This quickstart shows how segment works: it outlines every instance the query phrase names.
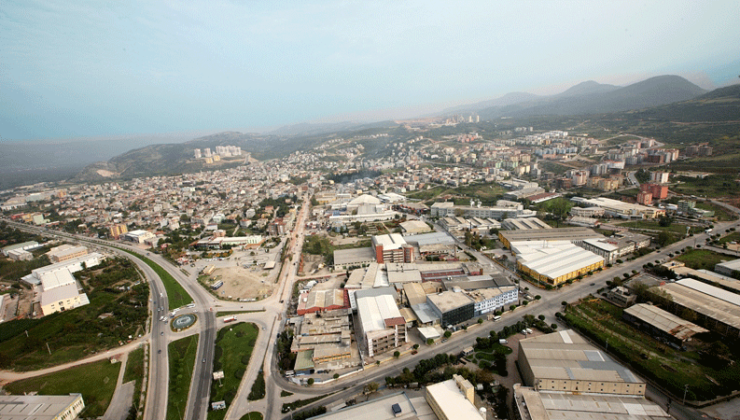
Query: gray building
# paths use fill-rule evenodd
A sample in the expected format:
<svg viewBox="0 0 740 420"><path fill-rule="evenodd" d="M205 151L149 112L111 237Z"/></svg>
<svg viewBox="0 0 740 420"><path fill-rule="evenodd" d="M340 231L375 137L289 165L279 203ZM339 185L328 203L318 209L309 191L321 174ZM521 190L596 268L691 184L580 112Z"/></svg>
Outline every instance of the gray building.
<svg viewBox="0 0 740 420"><path fill-rule="evenodd" d="M427 302L438 317L442 326L455 325L473 318L475 311L475 301L465 294L446 291L438 294L427 295Z"/></svg>

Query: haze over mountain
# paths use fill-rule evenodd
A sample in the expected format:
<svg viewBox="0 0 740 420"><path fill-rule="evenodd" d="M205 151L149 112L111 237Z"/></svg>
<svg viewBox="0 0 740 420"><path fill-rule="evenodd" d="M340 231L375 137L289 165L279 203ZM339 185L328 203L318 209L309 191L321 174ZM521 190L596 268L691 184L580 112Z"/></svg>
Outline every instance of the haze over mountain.
<svg viewBox="0 0 740 420"><path fill-rule="evenodd" d="M679 76L668 75L655 77L623 87L589 81L580 83L558 94L547 96L539 96L528 94L520 94L477 103L448 110L444 113L476 112L483 118L515 117L535 115L564 115L595 114L645 108L691 99L707 92L698 86Z"/></svg>

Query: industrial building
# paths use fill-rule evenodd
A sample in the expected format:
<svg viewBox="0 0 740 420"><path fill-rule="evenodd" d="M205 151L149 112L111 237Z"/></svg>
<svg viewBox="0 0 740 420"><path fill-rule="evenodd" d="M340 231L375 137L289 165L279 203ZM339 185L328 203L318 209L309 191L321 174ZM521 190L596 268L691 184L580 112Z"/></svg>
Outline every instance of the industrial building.
<svg viewBox="0 0 740 420"><path fill-rule="evenodd" d="M665 210L657 208L636 204L600 197L588 199L574 196L571 200L577 203L604 208L605 215L627 219L654 219L665 214Z"/></svg>
<svg viewBox="0 0 740 420"><path fill-rule="evenodd" d="M329 311L339 309L344 309L351 308L347 291L336 289L330 290L312 290L309 292L305 292L300 295L297 311L297 315L304 315L308 313Z"/></svg>
<svg viewBox="0 0 740 420"><path fill-rule="evenodd" d="M439 319L442 326L455 325L468 320L474 317L475 309L474 300L465 294L446 291L437 294L427 295L427 302L430 306L432 310Z"/></svg>
<svg viewBox="0 0 740 420"><path fill-rule="evenodd" d="M84 246L77 246L68 244L64 244L53 248L49 251L46 254L49 259L52 263L57 263L73 259L88 254L88 249Z"/></svg>
<svg viewBox="0 0 740 420"><path fill-rule="evenodd" d="M41 246L35 241L29 241L27 242L19 243L6 246L2 248L2 252L6 257L9 256L8 252L15 250L31 251L31 250L39 248Z"/></svg>
<svg viewBox="0 0 740 420"><path fill-rule="evenodd" d="M719 263L715 265L714 271L718 273L726 276L733 277L740 271L740 259L735 259L735 260Z"/></svg>
<svg viewBox="0 0 740 420"><path fill-rule="evenodd" d="M75 420L84 409L85 405L81 394L70 394L57 396L47 395L0 395L0 419L7 420Z"/></svg>
<svg viewBox="0 0 740 420"><path fill-rule="evenodd" d="M524 383L537 391L566 392L644 396L646 387L645 383L637 378L631 371L615 362L604 352L587 343L585 339L570 329L519 341L518 361Z"/></svg>
<svg viewBox="0 0 740 420"><path fill-rule="evenodd" d="M465 232L469 231L473 233L477 233L482 236L488 236L491 230L496 230L501 228L501 223L495 219L489 218L483 218L475 217L467 218L456 216L443 217L439 222L439 225L452 236L460 238L464 236Z"/></svg>
<svg viewBox="0 0 740 420"><path fill-rule="evenodd" d="M60 276L67 278L73 278L72 274L82 270L86 267L88 268L96 266L103 260L103 256L98 253L90 253L76 258L42 267L32 270L31 274L22 278L22 281L32 285L37 285L45 283L47 288L52 287L55 282L59 283Z"/></svg>
<svg viewBox="0 0 740 420"><path fill-rule="evenodd" d="M499 237L505 248L510 248L512 242L537 241L569 241L576 242L591 238L603 238L604 236L591 229L580 227L567 228L536 230L499 231Z"/></svg>
<svg viewBox="0 0 740 420"><path fill-rule="evenodd" d="M510 201L500 200L495 207L485 207L472 205L472 200L470 206L457 206L450 202L440 202L434 203L431 207L431 216L440 218L456 216L460 215L466 217L475 217L484 219L489 218L500 220L504 218L536 217L536 212L528 209L523 209L522 203L516 203L512 206Z"/></svg>
<svg viewBox="0 0 740 420"><path fill-rule="evenodd" d="M551 229L553 228L541 220L535 217L530 218L519 218L505 219L502 223L502 227L509 230L532 230L547 229Z"/></svg>
<svg viewBox="0 0 740 420"><path fill-rule="evenodd" d="M422 221L418 220L410 220L400 224L401 229L405 235L411 235L425 233L433 231L428 224Z"/></svg>
<svg viewBox="0 0 740 420"><path fill-rule="evenodd" d="M345 269L354 266L362 266L371 264L376 262L375 252L372 247L366 247L364 248L358 248L339 250L334 250L334 267L338 269Z"/></svg>
<svg viewBox="0 0 740 420"><path fill-rule="evenodd" d="M405 392L401 391L367 401L338 410L331 410L326 413L312 418L318 420L344 420L348 419L357 420L439 420L423 397L418 397L410 398Z"/></svg>
<svg viewBox="0 0 740 420"><path fill-rule="evenodd" d="M740 295L735 294L713 286L691 279L685 279L660 285L658 289L672 296L671 311L678 313L688 309L697 315L696 323L721 335L735 339L740 337Z"/></svg>
<svg viewBox="0 0 740 420"><path fill-rule="evenodd" d="M357 311L359 330L357 334L358 340L362 342L362 348L370 358L379 354L404 345L407 341L406 336L407 332L405 319L401 315L394 299L391 295L385 294L377 296L357 297Z"/></svg>
<svg viewBox="0 0 740 420"><path fill-rule="evenodd" d="M424 257L431 255L448 254L455 255L457 247L455 239L451 236L444 232L436 232L430 233L407 236L403 239L409 244L418 247L420 255Z"/></svg>
<svg viewBox="0 0 740 420"><path fill-rule="evenodd" d="M69 310L86 305L90 303L88 296L84 293L80 292L75 282L58 287L48 291L44 290L41 295L40 301L41 311L45 317L53 313Z"/></svg>
<svg viewBox="0 0 740 420"><path fill-rule="evenodd" d="M595 238L585 239L578 243L579 246L604 258L606 264L612 264L622 257L639 249L649 246L651 240L650 236L628 232L616 233L613 237L605 238Z"/></svg>
<svg viewBox="0 0 740 420"><path fill-rule="evenodd" d="M351 333L348 309L326 311L319 316L317 313L309 313L304 315L296 328L297 334L294 336L290 351L297 354L294 370L301 372L311 373L311 370L320 369L334 370L358 365L360 360L359 354L356 347L351 345Z"/></svg>
<svg viewBox="0 0 740 420"><path fill-rule="evenodd" d="M513 388L515 418L522 420L541 420L564 419L595 420L611 419L616 420L648 420L673 419L660 406L644 398L632 396L552 392L541 392L533 388L515 384Z"/></svg>
<svg viewBox="0 0 740 420"><path fill-rule="evenodd" d="M404 262L409 263L414 261L414 248L404 240L400 234L389 234L385 235L372 236L372 247L375 257L375 262L379 263L392 262Z"/></svg>
<svg viewBox="0 0 740 420"><path fill-rule="evenodd" d="M595 271L604 266L604 258L575 245L568 241L545 241L539 242L527 241L525 242L514 242L510 244L512 250L517 256L517 268L523 273L539 281L552 285L557 285Z"/></svg>
<svg viewBox="0 0 740 420"><path fill-rule="evenodd" d="M425 398L432 410L439 420L483 420L484 418L474 404L474 397L475 391L473 386L470 382L459 375L454 374L453 379L427 386L425 393Z"/></svg>
<svg viewBox="0 0 740 420"><path fill-rule="evenodd" d="M128 233L128 227L124 224L115 224L111 226L110 225L109 231L110 237L114 239L119 239L120 236L125 234Z"/></svg>
<svg viewBox="0 0 740 420"><path fill-rule="evenodd" d="M648 304L636 304L624 310L623 315L624 319L635 324L652 335L660 337L669 342L681 346L686 342L690 340L693 335L708 332L708 330L674 315L655 306Z"/></svg>
<svg viewBox="0 0 740 420"><path fill-rule="evenodd" d="M154 239L156 236L151 232L143 230L134 230L136 231L131 231L127 233L120 235L120 239L140 244L144 243L148 240Z"/></svg>

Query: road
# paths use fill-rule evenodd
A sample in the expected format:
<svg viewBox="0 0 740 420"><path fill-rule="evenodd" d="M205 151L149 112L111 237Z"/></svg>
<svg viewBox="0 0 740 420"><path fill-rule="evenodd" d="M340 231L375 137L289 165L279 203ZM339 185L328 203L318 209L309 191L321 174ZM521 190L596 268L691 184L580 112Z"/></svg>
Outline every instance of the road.
<svg viewBox="0 0 740 420"><path fill-rule="evenodd" d="M652 253L595 274L583 281L566 286L561 290L541 290L530 287L543 297L540 301L517 308L515 312L506 312L500 321L470 328L468 332L458 333L446 342L420 348L417 356L400 358L377 367L369 367L366 372L324 386L302 387L289 382L279 374L274 358L276 340L271 339L285 324L285 319L278 320L278 315L284 314L289 302L296 276L296 267L302 248L309 198L304 196L304 203L297 219L290 248L286 250L292 257L283 269L279 281L279 292L255 305L217 300L193 280L186 277L168 262L154 254L148 256L168 271L194 298L199 319L200 341L186 419L205 419L211 382L213 353L217 327L224 326L215 319L215 310L230 311L264 309L264 312L239 315L239 320L254 322L262 328L256 344L250 367L227 414L227 419L238 419L248 411L262 411L267 419L286 417L280 412L279 393L284 389L308 397L342 391L316 404L324 405L347 398L357 393L369 382L382 382L386 376L397 376L406 367L413 368L419 360L441 352L456 353L462 348L474 344L477 337L487 336L491 328L499 329L516 323L524 315L546 315L548 323L556 321L554 313L562 309L561 301L572 302L605 286L607 280L635 270L640 271L643 265L658 259L665 260L665 255L697 243L703 246L710 235L704 233L687 238L663 248L659 254ZM164 419L168 378L166 339L157 339L163 330L167 336L170 329L154 315L151 329L152 358L161 357L163 361L150 364L149 391L147 395L146 419ZM267 391L266 399L249 403L245 398L258 370L254 367L262 357ZM150 280L153 296L166 295L158 277L149 267L138 259L134 259ZM679 420L701 419L700 412L681 406L674 401L671 411ZM715 233L740 225L740 221L715 223ZM648 394L655 402L665 401L665 396L649 387ZM486 256L461 245L484 263L491 262ZM154 311L160 306L167 308L166 297L158 299ZM54 234L92 241L87 238L54 232ZM92 240L99 245L112 249L106 241ZM129 247L139 253L146 251ZM41 229L30 227L37 232ZM732 206L733 211L740 212Z"/></svg>

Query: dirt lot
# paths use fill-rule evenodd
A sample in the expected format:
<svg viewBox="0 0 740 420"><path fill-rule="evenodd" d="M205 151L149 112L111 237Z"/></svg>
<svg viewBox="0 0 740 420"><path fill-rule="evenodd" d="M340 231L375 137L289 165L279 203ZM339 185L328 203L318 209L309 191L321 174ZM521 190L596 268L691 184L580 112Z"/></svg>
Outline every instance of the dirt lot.
<svg viewBox="0 0 740 420"><path fill-rule="evenodd" d="M234 299L245 298L254 298L261 299L272 294L276 286L274 283L279 267L269 270L244 268L240 266L232 266L230 267L216 268L210 277L216 281L221 280L225 283L217 292L221 298L226 298L230 297Z"/></svg>

